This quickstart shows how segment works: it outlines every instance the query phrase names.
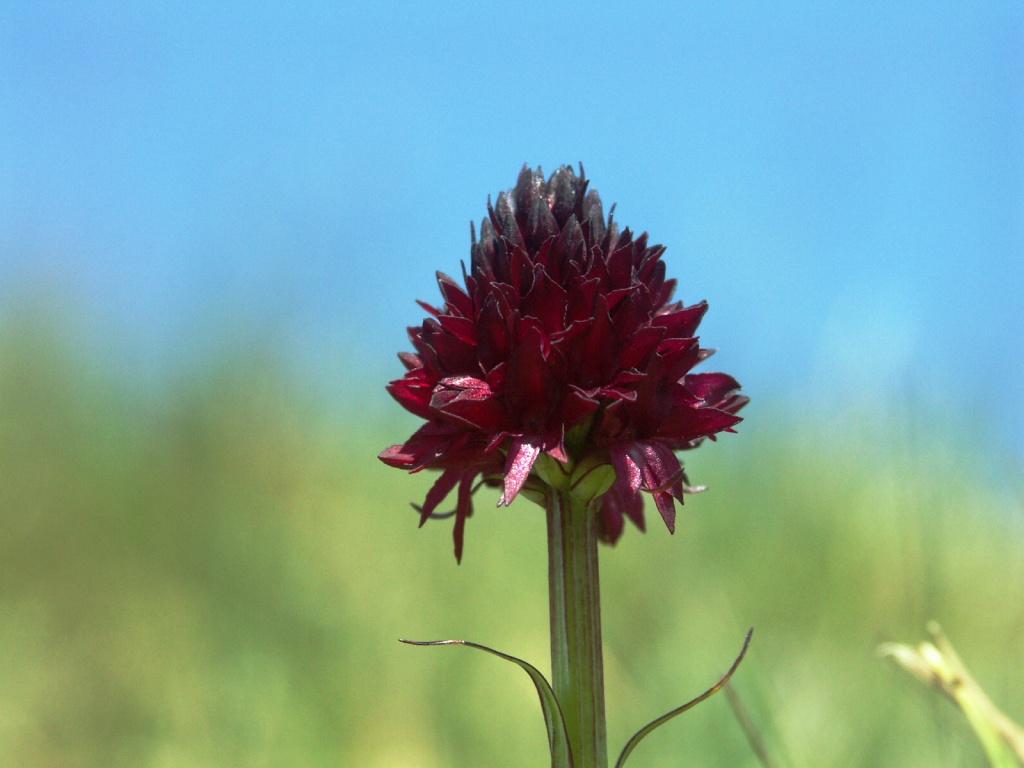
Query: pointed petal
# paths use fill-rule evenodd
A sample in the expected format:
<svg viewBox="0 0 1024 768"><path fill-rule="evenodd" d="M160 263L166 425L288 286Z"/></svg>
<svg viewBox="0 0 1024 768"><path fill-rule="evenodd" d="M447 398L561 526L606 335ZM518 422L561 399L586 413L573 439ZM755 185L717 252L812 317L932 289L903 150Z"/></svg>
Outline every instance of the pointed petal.
<svg viewBox="0 0 1024 768"><path fill-rule="evenodd" d="M566 221L575 211L577 204L577 198L580 191L581 183L571 168L563 166L553 173L548 183L549 194L552 199L552 213L558 221Z"/></svg>
<svg viewBox="0 0 1024 768"><path fill-rule="evenodd" d="M416 303L422 308L430 314L435 317L439 316L441 314L441 310L426 302L421 300L416 300Z"/></svg>
<svg viewBox="0 0 1024 768"><path fill-rule="evenodd" d="M501 235L513 245L520 246L526 245L516 219L513 198L506 192L501 192L498 197L496 207L496 221Z"/></svg>
<svg viewBox="0 0 1024 768"><path fill-rule="evenodd" d="M558 225L547 204L543 198L539 197L520 210L528 211L527 228L527 240L532 249L536 249L549 238L556 237L559 231Z"/></svg>
<svg viewBox="0 0 1024 768"><path fill-rule="evenodd" d="M619 483L623 484L626 490L631 494L638 492L642 484L642 479L640 467L636 461L624 447L616 446L610 452L613 466Z"/></svg>
<svg viewBox="0 0 1024 768"><path fill-rule="evenodd" d="M683 494L682 484L683 472L682 466L670 448L656 441L631 444L628 451L629 455L640 468L643 489L652 493L656 506L670 532L674 533L676 514L673 495L681 499Z"/></svg>
<svg viewBox="0 0 1024 768"><path fill-rule="evenodd" d="M549 401L549 378L552 372L552 367L545 358L545 338L542 330L534 324L528 324L524 321L521 325L524 329L521 339L509 358L506 376L506 393L512 410L531 411L546 410L546 405Z"/></svg>
<svg viewBox="0 0 1024 768"><path fill-rule="evenodd" d="M395 444L383 450L378 456L381 461L389 466L402 469L409 469L411 464L414 462L414 457L407 451L403 445Z"/></svg>
<svg viewBox="0 0 1024 768"><path fill-rule="evenodd" d="M621 368L634 368L645 369L650 358L666 334L666 328L659 326L647 326L638 330L630 337L621 354L619 363Z"/></svg>
<svg viewBox="0 0 1024 768"><path fill-rule="evenodd" d="M446 470L440 476L428 492L420 511L421 515L419 524L421 528L436 508L444 499L460 480L460 473L456 470Z"/></svg>
<svg viewBox="0 0 1024 768"><path fill-rule="evenodd" d="M418 345L414 340L414 345L421 354L428 350L433 352L439 368L444 371L452 373L473 370L477 365L477 356L475 346L462 340L444 329L440 323L433 318L427 318L420 329L421 339Z"/></svg>
<svg viewBox="0 0 1024 768"><path fill-rule="evenodd" d="M703 301L692 306L673 312L656 316L652 321L652 324L661 326L666 328L670 337L681 338L688 338L693 337L708 307L707 303Z"/></svg>
<svg viewBox="0 0 1024 768"><path fill-rule="evenodd" d="M599 242L605 233L604 216L601 199L597 191L592 189L586 195L584 201L584 218L586 223L590 229L589 233L591 242Z"/></svg>
<svg viewBox="0 0 1024 768"><path fill-rule="evenodd" d="M556 460L563 464L568 464L569 458L565 446L564 426L561 432L556 440L545 440L544 452Z"/></svg>
<svg viewBox="0 0 1024 768"><path fill-rule="evenodd" d="M732 393L740 389L740 384L732 377L723 373L702 373L700 374L690 374L685 377L684 384L687 390L699 400L708 405L716 406Z"/></svg>
<svg viewBox="0 0 1024 768"><path fill-rule="evenodd" d="M646 532L643 499L638 492L630 495L622 505L624 511L641 532Z"/></svg>
<svg viewBox="0 0 1024 768"><path fill-rule="evenodd" d="M439 287L448 307L452 314L458 314L465 317L473 317L473 301L456 282L453 278L442 272L437 272L437 279Z"/></svg>
<svg viewBox="0 0 1024 768"><path fill-rule="evenodd" d="M610 500L610 493L606 493L601 505L599 524L599 538L609 544L615 544L620 537L624 529L624 517L620 510L616 508L615 503Z"/></svg>
<svg viewBox="0 0 1024 768"><path fill-rule="evenodd" d="M605 359L612 341L612 325L604 295L599 293L596 300L594 310L594 321L591 325L589 334L581 338L580 349L583 357L580 361L579 380L589 385L602 383L602 366L601 361Z"/></svg>
<svg viewBox="0 0 1024 768"><path fill-rule="evenodd" d="M533 284L531 290L523 299L522 310L524 314L539 319L546 330L550 333L561 331L566 327L566 312L568 301L568 296L565 290L554 281L544 268L539 265L533 269Z"/></svg>
<svg viewBox="0 0 1024 768"><path fill-rule="evenodd" d="M712 436L720 432L729 430L744 419L740 417L717 408L705 407L700 408L686 407L676 407L664 420L657 430L657 437L675 441L688 442L699 438Z"/></svg>
<svg viewBox="0 0 1024 768"><path fill-rule="evenodd" d="M665 340L659 345L657 354L660 360L664 378L671 381L679 380L701 361L701 352L698 339L694 338L671 338Z"/></svg>
<svg viewBox="0 0 1024 768"><path fill-rule="evenodd" d="M443 378L435 388L430 403L432 409L472 427L489 432L505 429L509 426L509 418L501 398L494 393L486 381L468 376Z"/></svg>
<svg viewBox="0 0 1024 768"><path fill-rule="evenodd" d="M535 462L541 451L540 445L523 437L518 437L513 440L509 450L505 471L504 490L497 506L508 506L516 497L529 476Z"/></svg>
<svg viewBox="0 0 1024 768"><path fill-rule="evenodd" d="M467 433L449 425L428 422L418 429L404 444L391 446L379 454L379 459L390 466L415 472L433 464L447 454L461 446L467 437Z"/></svg>
<svg viewBox="0 0 1024 768"><path fill-rule="evenodd" d="M594 303L600 287L600 279L592 278L576 284L570 292L570 297L567 315L567 322L590 322L595 313Z"/></svg>
<svg viewBox="0 0 1024 768"><path fill-rule="evenodd" d="M669 491L681 480L683 473L682 465L671 449L657 441L636 444L639 448L633 450L634 456L639 452L638 464L640 465L643 478L643 489L650 491Z"/></svg>
<svg viewBox="0 0 1024 768"><path fill-rule="evenodd" d="M410 371L422 367L422 362L418 356L413 353L405 352L401 352L397 355L405 368Z"/></svg>
<svg viewBox="0 0 1024 768"><path fill-rule="evenodd" d="M416 415L426 419L431 419L430 404L433 388L423 373L423 369L417 369L408 373L404 378L393 381L387 385L386 389L391 396L407 410Z"/></svg>
<svg viewBox="0 0 1024 768"><path fill-rule="evenodd" d="M438 319L442 327L446 331L460 340L468 344L476 346L477 340L474 322L469 318L452 315L441 315Z"/></svg>
<svg viewBox="0 0 1024 768"><path fill-rule="evenodd" d="M543 200L542 191L544 183L543 175L538 171L531 170L525 163L520 172L513 193L514 202L517 210L522 211L530 211L536 200Z"/></svg>
<svg viewBox="0 0 1024 768"><path fill-rule="evenodd" d="M675 529L676 512L673 496L667 492L657 492L652 494L656 505L670 533L674 535Z"/></svg>
<svg viewBox="0 0 1024 768"><path fill-rule="evenodd" d="M459 487L455 523L453 529L454 552L457 563L461 563L463 550L465 521L472 513L472 488L476 473L467 473L462 476Z"/></svg>
<svg viewBox="0 0 1024 768"><path fill-rule="evenodd" d="M717 408L731 414L735 414L750 402L750 398L744 395L736 393L730 396L721 402L717 404Z"/></svg>
<svg viewBox="0 0 1024 768"><path fill-rule="evenodd" d="M634 244L630 242L619 247L610 255L607 262L610 281L613 287L620 288L627 286L632 282L632 273L634 258Z"/></svg>

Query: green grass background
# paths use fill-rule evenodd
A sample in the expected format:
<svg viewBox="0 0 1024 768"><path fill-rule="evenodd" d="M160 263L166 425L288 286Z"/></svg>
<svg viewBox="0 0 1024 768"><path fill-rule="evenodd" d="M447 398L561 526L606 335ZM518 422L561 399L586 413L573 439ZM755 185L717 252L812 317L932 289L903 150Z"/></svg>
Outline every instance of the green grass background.
<svg viewBox="0 0 1024 768"><path fill-rule="evenodd" d="M461 568L452 559L449 521L418 528L408 502L420 499L430 479L385 468L374 454L411 432L415 422L396 411L314 394L269 355L240 346L213 354L155 381L129 379L47 323L7 317L0 342L0 765L39 768L334 766L438 768L547 765L546 740L536 697L525 674L491 657L460 648L420 649L400 645L396 639L465 637L520 655L547 670L546 558L542 512L525 501L497 510L494 496L480 492ZM746 627L755 626L753 649L734 681L781 766L976 766L984 760L955 709L873 655L879 641L921 639L926 619L938 619L992 697L1017 719L1024 717L1024 530L1019 467L986 443L983 430L896 404L799 412L761 400L756 392L740 434L707 445L689 459L691 478L712 488L687 502L674 538L650 515L647 535L629 529L617 548L601 550L610 744L615 752L634 729L709 686L734 658ZM633 754L633 767L757 765L721 696L659 730Z"/></svg>

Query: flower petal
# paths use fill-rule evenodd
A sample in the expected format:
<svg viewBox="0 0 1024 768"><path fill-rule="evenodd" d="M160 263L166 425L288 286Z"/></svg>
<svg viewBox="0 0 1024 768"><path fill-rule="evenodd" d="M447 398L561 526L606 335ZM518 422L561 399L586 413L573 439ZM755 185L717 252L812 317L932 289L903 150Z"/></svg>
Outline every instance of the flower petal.
<svg viewBox="0 0 1024 768"><path fill-rule="evenodd" d="M659 315L652 320L652 324L665 327L671 337L686 338L693 337L708 307L707 302L703 301L677 311Z"/></svg>
<svg viewBox="0 0 1024 768"><path fill-rule="evenodd" d="M619 358L619 364L623 369L637 368L641 369L645 368L650 358L666 334L666 329L661 326L648 326L639 329L629 338Z"/></svg>
<svg viewBox="0 0 1024 768"><path fill-rule="evenodd" d="M476 473L467 473L462 476L459 487L455 523L453 529L454 552L457 563L461 563L464 541L465 520L472 515L472 488Z"/></svg>
<svg viewBox="0 0 1024 768"><path fill-rule="evenodd" d="M674 498L669 492L657 492L652 494L657 508L670 533L674 534L675 530L676 512Z"/></svg>
<svg viewBox="0 0 1024 768"><path fill-rule="evenodd" d="M522 413L526 417L549 409L551 367L545 355L543 331L538 327L523 320L523 332L518 344L510 356L506 376L506 388L508 401L511 408Z"/></svg>
<svg viewBox="0 0 1024 768"><path fill-rule="evenodd" d="M476 331L476 327L472 319L454 315L441 315L438 319L442 327L449 333L464 343L475 346L477 342Z"/></svg>
<svg viewBox="0 0 1024 768"><path fill-rule="evenodd" d="M518 437L513 440L509 450L505 470L504 489L497 506L508 506L516 497L529 476L533 466L541 451L541 447L539 443L531 441L523 437Z"/></svg>
<svg viewBox="0 0 1024 768"><path fill-rule="evenodd" d="M702 373L700 374L690 374L685 377L684 384L687 390L702 402L711 405L716 406L732 393L740 389L740 384L732 377L723 373Z"/></svg>
<svg viewBox="0 0 1024 768"><path fill-rule="evenodd" d="M430 410L430 401L432 396L433 388L422 369L417 369L408 373L404 378L392 381L386 388L390 395L407 410L421 418L428 419L432 417Z"/></svg>
<svg viewBox="0 0 1024 768"><path fill-rule="evenodd" d="M431 408L474 428L489 432L502 430L509 427L509 417L501 399L491 389L486 381L467 376L443 378L435 388L430 404Z"/></svg>
<svg viewBox="0 0 1024 768"><path fill-rule="evenodd" d="M473 317L473 310L474 304L472 298L461 289L453 278L440 271L436 273L439 287L449 309L454 314L456 313L464 317Z"/></svg>
<svg viewBox="0 0 1024 768"><path fill-rule="evenodd" d="M546 330L550 333L561 331L566 327L566 313L568 302L568 295L564 289L552 280L545 269L538 264L534 269L532 288L524 298L521 306L524 314L539 319Z"/></svg>
<svg viewBox="0 0 1024 768"><path fill-rule="evenodd" d="M627 446L616 446L611 451L612 464L616 471L618 484L631 495L638 492L642 484L642 475L640 466L630 453Z"/></svg>
<svg viewBox="0 0 1024 768"><path fill-rule="evenodd" d="M460 473L455 470L446 470L440 475L426 495L423 506L420 510L420 528L424 525L434 511L460 480Z"/></svg>

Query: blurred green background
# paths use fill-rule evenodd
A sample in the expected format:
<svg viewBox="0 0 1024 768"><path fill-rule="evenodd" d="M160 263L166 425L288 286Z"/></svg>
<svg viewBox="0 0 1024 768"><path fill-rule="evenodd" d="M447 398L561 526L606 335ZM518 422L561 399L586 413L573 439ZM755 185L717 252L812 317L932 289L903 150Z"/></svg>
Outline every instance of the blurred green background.
<svg viewBox="0 0 1024 768"><path fill-rule="evenodd" d="M958 712L873 654L879 641L921 639L927 619L938 619L997 704L1024 720L1024 399L1024 130L1024 6L1017 0L864 3L462 2L0 2L0 768L512 767L547 765L545 737L535 694L523 673L481 653L400 646L397 638L473 638L548 667L545 534L541 512L524 500L502 511L481 491L461 568L452 559L450 520L417 529L413 510L431 479L386 469L374 456L416 427L383 393L409 326L423 316L412 300L437 301L434 269L456 275L487 196L512 185L521 164L583 163L617 220L667 245L666 263L684 301L709 300L702 340L720 351L705 369L733 373L753 399L740 430L688 457L691 480L712 490L687 502L674 538L655 523L601 553L611 747L650 719L702 691L729 666L749 625L756 638L735 682L780 767L981 765L982 756ZM649 737L631 757L631 768L755 765L724 698L714 699Z"/></svg>
<svg viewBox="0 0 1024 768"><path fill-rule="evenodd" d="M455 566L447 520L418 529L408 502L420 498L428 478L405 476L378 463L373 454L414 426L390 409L378 413L310 391L270 351L226 343L211 358L154 385L128 384L80 343L68 317L24 308L3 318L0 352L0 765L39 767L186 766L538 766L546 764L546 739L535 696L525 674L490 657L462 650L401 647L396 638L466 637L516 653L548 669L543 514L525 500L500 511L484 496L468 526L466 558ZM1024 569L1020 466L952 438L960 426L897 407L808 418L756 402L739 434L705 446L690 458L691 476L712 489L687 501L675 538L654 523L646 535L629 529L617 548L601 549L610 741L614 747L650 718L704 690L730 664L748 625L757 628L751 652L735 681L780 766L894 766L981 765L981 755L958 713L873 654L877 641L921 638L926 619L938 618L995 700L1018 717L1024 712ZM639 766L743 766L756 764L722 696L653 734L631 759Z"/></svg>

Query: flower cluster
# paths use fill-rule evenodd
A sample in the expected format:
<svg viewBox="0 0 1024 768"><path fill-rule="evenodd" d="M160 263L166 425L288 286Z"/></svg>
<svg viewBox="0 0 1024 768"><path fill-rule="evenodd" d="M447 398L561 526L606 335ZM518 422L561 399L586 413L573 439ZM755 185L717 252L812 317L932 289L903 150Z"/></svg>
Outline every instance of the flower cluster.
<svg viewBox="0 0 1024 768"><path fill-rule="evenodd" d="M472 513L471 497L479 478L504 487L498 506L510 504L529 481L543 453L568 468L584 460L611 465L615 484L597 500L601 537L612 544L622 533L625 516L644 529L642 490L650 494L670 531L675 529L675 505L690 488L675 451L691 448L720 431L730 431L741 420L735 413L747 402L734 378L722 373L691 373L713 351L701 348L695 333L708 305L672 301L676 281L665 278L664 248L615 225L612 212L605 218L600 199L583 174L562 166L546 180L541 171L524 167L513 190L500 194L472 241L470 269L461 282L438 272L443 306L419 303L430 316L408 332L415 352L399 354L407 372L387 389L402 406L427 422L403 444L390 447L379 456L388 465L414 472L432 468L441 472L421 507L421 524L434 515L439 504L457 487L454 534L456 559L461 559L465 521Z"/></svg>

